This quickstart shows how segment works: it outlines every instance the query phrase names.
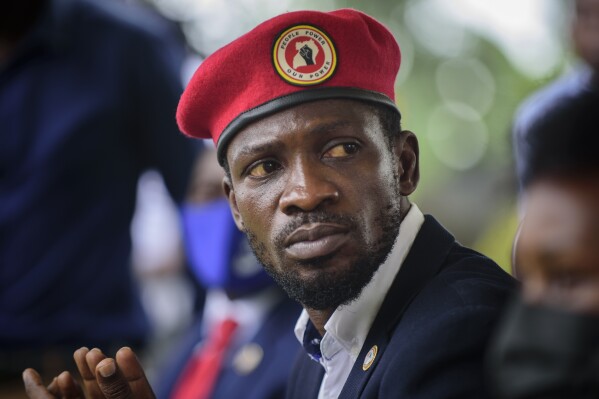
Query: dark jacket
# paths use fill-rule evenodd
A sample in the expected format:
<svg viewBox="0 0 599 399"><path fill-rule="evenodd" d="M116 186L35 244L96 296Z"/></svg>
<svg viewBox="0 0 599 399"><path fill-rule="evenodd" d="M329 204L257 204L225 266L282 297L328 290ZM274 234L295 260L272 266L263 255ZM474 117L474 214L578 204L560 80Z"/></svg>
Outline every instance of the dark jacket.
<svg viewBox="0 0 599 399"><path fill-rule="evenodd" d="M470 398L477 399L489 397L484 380L483 360L487 343L505 300L515 285L513 279L489 259L474 251L463 247L431 216L427 216L408 255L386 297L341 393L340 398L391 398L414 399ZM299 399L317 398L323 375L323 367L303 353L298 357L286 397ZM375 344L378 349L373 365L364 372L363 367L365 357Z"/></svg>
<svg viewBox="0 0 599 399"><path fill-rule="evenodd" d="M300 346L294 334L295 323L301 312L301 306L290 299L285 295L284 299L270 312L256 335L248 342L228 354L215 386L211 399L217 399L242 398L247 399L271 399L284 398L287 383L293 364L293 360ZM172 363L161 372L162 380L156 391L158 399L165 399L169 398L195 346L203 339L200 320L181 343L179 353L174 356ZM262 359L250 372L241 372L234 366L234 359L239 355L239 351L248 344L258 345L263 351Z"/></svg>

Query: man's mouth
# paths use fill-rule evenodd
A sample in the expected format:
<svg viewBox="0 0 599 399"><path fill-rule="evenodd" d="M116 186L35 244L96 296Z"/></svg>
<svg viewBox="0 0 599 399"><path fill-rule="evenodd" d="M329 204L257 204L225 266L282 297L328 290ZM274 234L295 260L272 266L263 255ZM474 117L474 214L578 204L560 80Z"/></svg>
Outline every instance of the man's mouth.
<svg viewBox="0 0 599 399"><path fill-rule="evenodd" d="M347 241L349 228L345 226L337 224L321 223L310 223L301 226L290 234L284 242L285 250L289 256L298 260L307 260L326 256L331 254L337 250Z"/></svg>

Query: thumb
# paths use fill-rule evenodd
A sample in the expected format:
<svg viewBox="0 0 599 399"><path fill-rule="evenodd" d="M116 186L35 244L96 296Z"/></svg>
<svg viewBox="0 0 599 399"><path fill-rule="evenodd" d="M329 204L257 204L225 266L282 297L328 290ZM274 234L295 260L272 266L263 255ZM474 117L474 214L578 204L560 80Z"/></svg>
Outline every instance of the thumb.
<svg viewBox="0 0 599 399"><path fill-rule="evenodd" d="M134 399L134 397L129 386L128 382L121 372L118 368L113 358L107 358L98 363L95 372L99 387L106 399Z"/></svg>

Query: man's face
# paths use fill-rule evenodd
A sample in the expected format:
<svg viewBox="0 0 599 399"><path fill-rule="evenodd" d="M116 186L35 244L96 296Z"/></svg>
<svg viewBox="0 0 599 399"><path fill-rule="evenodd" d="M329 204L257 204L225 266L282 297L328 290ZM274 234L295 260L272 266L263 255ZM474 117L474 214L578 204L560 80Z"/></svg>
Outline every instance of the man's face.
<svg viewBox="0 0 599 399"><path fill-rule="evenodd" d="M520 233L517 239L515 263L519 275L523 282L524 297L528 302L544 304L581 312L599 314L599 194L598 173L594 175L576 178L542 178L530 188L526 201L526 212Z"/></svg>
<svg viewBox="0 0 599 399"><path fill-rule="evenodd" d="M238 133L226 151L232 179L225 186L238 227L247 233L254 251L267 270L292 298L312 309L331 309L355 299L391 250L400 225L400 185L396 150L391 149L384 135L378 118L371 108L358 102L346 100L323 100L293 107L255 122Z"/></svg>

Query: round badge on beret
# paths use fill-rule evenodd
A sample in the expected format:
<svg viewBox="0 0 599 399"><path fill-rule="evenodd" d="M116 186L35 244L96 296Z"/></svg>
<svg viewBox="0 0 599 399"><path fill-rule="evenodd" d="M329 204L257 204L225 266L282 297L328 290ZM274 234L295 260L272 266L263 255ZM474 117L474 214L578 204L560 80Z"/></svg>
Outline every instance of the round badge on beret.
<svg viewBox="0 0 599 399"><path fill-rule="evenodd" d="M288 83L301 86L317 85L329 79L333 74L337 65L337 56L332 40L322 30L310 25L295 25L285 30L276 38L273 48L273 63L278 74Z"/></svg>

